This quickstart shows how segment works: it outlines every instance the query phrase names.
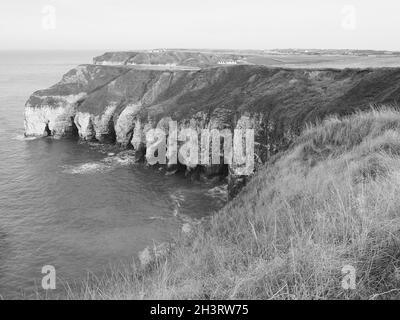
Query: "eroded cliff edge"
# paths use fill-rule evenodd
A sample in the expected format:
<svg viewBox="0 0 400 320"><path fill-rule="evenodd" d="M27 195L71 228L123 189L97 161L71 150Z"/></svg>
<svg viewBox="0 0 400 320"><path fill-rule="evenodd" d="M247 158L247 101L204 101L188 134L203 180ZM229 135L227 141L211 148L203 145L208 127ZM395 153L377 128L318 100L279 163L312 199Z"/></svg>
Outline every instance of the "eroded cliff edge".
<svg viewBox="0 0 400 320"><path fill-rule="evenodd" d="M269 68L255 65L219 65L220 58L209 59L204 63L205 59L186 68L182 61L193 61L193 56L181 58L176 62L168 55L167 61L153 58L158 53L151 53L152 60L137 60L133 66L125 62L135 56L118 53L116 56L94 59L103 63L79 66L65 74L60 82L49 88L35 92L26 103L25 114L25 135L30 136L48 135L60 137L78 136L82 139L119 144L122 148L133 148L140 156L146 148L145 132L151 128L160 127L167 130L169 120L177 120L179 128L210 129L224 129L247 128L255 130L255 149L256 161L263 162L270 156L286 148L307 122L314 122L331 114L343 115L374 105L384 104L389 105L396 104L400 97L400 68L370 69L318 70ZM229 171L232 178L236 175L234 169L221 166L196 168L206 176L224 174ZM231 195L237 193L237 184L231 183ZM237 61L232 56L222 61ZM106 58L114 62L107 66ZM158 68L150 67L155 62ZM170 65L181 65L179 69Z"/></svg>

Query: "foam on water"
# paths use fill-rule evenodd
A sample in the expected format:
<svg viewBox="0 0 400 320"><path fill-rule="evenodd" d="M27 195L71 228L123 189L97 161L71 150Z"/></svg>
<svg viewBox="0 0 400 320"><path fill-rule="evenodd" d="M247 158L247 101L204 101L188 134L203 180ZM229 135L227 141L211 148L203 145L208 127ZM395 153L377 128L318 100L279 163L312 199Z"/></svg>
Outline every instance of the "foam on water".
<svg viewBox="0 0 400 320"><path fill-rule="evenodd" d="M64 169L65 167L64 173L73 174L91 174L104 172L109 170L112 168L101 162L88 162L90 163L86 163L76 166L63 166Z"/></svg>
<svg viewBox="0 0 400 320"><path fill-rule="evenodd" d="M136 163L136 161L134 155L131 155L124 152L122 152L114 156L111 152L112 155L107 156L103 161L108 164L112 166L115 165L131 165Z"/></svg>
<svg viewBox="0 0 400 320"><path fill-rule="evenodd" d="M26 137L25 135L21 134L22 135L18 135L12 138L12 140L17 141L30 141L38 139L40 137L29 136L31 137Z"/></svg>
<svg viewBox="0 0 400 320"><path fill-rule="evenodd" d="M102 173L107 172L119 167L123 166L134 165L136 162L134 156L130 153L123 151L118 154L108 153L110 155L99 161L95 162L89 162L74 166L63 166L64 170L63 173L74 174L89 174Z"/></svg>

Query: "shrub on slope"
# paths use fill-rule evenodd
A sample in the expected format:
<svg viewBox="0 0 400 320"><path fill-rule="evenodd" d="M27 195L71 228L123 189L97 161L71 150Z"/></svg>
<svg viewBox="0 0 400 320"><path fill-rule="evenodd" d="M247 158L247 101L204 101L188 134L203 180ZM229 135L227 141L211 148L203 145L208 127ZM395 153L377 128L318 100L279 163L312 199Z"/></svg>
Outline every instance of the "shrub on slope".
<svg viewBox="0 0 400 320"><path fill-rule="evenodd" d="M259 171L238 197L213 217L210 223L198 229L190 236L178 240L172 253L145 271L127 269L112 273L111 277L89 284L82 293L84 298L189 298L212 299L216 298L239 299L335 299L350 298L373 299L399 297L400 273L396 271L400 263L400 112L392 109L381 109L357 114L344 118L329 118L319 125L308 127L289 150L267 163L265 168ZM356 268L356 289L347 291L342 288L342 269L346 264Z"/></svg>

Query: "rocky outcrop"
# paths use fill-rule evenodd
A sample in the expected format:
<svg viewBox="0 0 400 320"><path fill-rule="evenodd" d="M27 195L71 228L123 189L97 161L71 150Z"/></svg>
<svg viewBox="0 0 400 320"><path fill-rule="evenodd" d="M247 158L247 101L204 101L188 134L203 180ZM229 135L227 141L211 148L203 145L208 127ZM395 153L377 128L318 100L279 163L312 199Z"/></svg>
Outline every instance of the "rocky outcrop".
<svg viewBox="0 0 400 320"><path fill-rule="evenodd" d="M146 149L145 133L152 128L167 128L170 120L178 121L178 129L187 128L200 129L255 129L255 157L258 162L263 162L271 155L287 147L308 121L312 122L331 114L341 115L367 108L372 104L393 104L400 99L400 69L332 70L305 70L270 68L252 65L224 66L196 70L136 69L123 65L110 66L99 64L109 59L116 64L124 64L128 61L136 61L140 55L135 53L110 54L95 59L96 65L82 65L68 72L59 83L48 89L35 92L26 103L25 116L25 135L30 136L50 135L62 137L69 136L78 136L82 139L116 143L126 148L132 148L142 154ZM229 172L231 177L242 176L243 168L232 165L186 167L193 173L210 176ZM177 53L177 57L186 63L190 57L182 57ZM232 195L236 192L235 183L231 184Z"/></svg>
<svg viewBox="0 0 400 320"><path fill-rule="evenodd" d="M37 91L30 97L25 107L25 134L28 136L40 136L44 134L49 134L55 136L67 136L76 134L76 122L83 131L79 118L83 123L85 116L77 109L81 102L94 92L109 84L127 71L123 68L98 67L91 65L82 65L68 72L59 83L48 89ZM90 122L87 116L85 121ZM85 132L84 136L89 135Z"/></svg>

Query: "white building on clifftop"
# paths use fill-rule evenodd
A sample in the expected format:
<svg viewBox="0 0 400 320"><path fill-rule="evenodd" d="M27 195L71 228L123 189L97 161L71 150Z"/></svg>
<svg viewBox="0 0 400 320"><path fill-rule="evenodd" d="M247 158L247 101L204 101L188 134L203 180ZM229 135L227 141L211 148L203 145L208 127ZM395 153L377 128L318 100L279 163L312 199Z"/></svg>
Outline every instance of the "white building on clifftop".
<svg viewBox="0 0 400 320"><path fill-rule="evenodd" d="M239 62L237 60L229 59L222 59L224 60L220 60L219 59L218 64L223 65L235 65Z"/></svg>

